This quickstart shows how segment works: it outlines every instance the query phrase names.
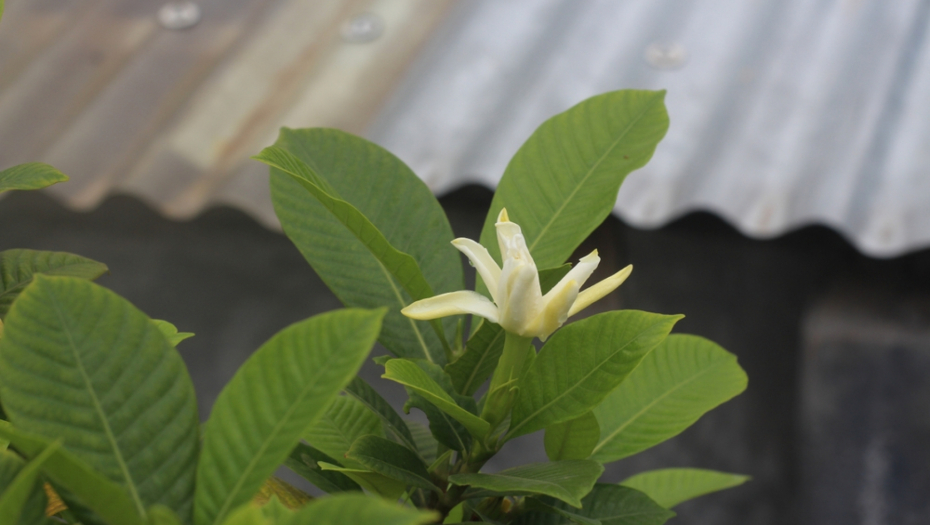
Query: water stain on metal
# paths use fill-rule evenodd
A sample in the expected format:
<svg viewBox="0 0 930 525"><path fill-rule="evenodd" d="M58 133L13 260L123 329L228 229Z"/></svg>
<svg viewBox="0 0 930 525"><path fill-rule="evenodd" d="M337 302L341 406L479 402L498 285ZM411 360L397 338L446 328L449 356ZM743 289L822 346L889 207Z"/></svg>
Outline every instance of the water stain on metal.
<svg viewBox="0 0 930 525"><path fill-rule="evenodd" d="M190 28L197 24L201 18L201 10L198 4L188 1L172 1L162 6L158 12L158 19L161 25L167 29L178 30Z"/></svg>
<svg viewBox="0 0 930 525"><path fill-rule="evenodd" d="M353 17L344 24L341 30L341 35L344 41L351 43L366 43L377 39L384 33L385 27L385 23L382 17L375 13L363 13Z"/></svg>
<svg viewBox="0 0 930 525"><path fill-rule="evenodd" d="M656 69L663 70L672 70L681 68L688 62L688 53L684 46L678 43L672 42L655 42L646 47L644 54L644 58L649 65Z"/></svg>

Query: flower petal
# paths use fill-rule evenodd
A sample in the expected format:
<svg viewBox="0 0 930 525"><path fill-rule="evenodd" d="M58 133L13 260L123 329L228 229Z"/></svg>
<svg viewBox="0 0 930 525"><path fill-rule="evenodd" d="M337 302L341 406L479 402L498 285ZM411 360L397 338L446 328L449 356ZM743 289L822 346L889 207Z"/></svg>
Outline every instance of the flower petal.
<svg viewBox="0 0 930 525"><path fill-rule="evenodd" d="M501 269L490 255L486 248L477 242L466 238L459 238L452 241L453 246L465 255L472 262L491 294L494 302L498 302L497 292Z"/></svg>
<svg viewBox="0 0 930 525"><path fill-rule="evenodd" d="M631 273L633 268L631 264L617 272L617 273L586 289L580 292L577 298L568 313L569 317L574 315L611 292L621 285L628 277Z"/></svg>
<svg viewBox="0 0 930 525"><path fill-rule="evenodd" d="M495 224L502 261L512 256L511 251L516 248L514 240L515 236L520 235L522 239L522 231L519 225L510 221L505 208L499 214L498 220Z"/></svg>
<svg viewBox="0 0 930 525"><path fill-rule="evenodd" d="M410 318L421 320L430 320L458 314L471 314L480 316L494 323L498 323L498 308L488 299L482 295L468 290L448 293L417 301L402 309L401 313Z"/></svg>
<svg viewBox="0 0 930 525"><path fill-rule="evenodd" d="M563 284L560 281L560 287L557 294L550 296L547 293L547 302L534 323L533 331L539 338L543 342L568 319L571 306L574 304L579 293L579 283L573 280ZM556 289L554 288L550 293Z"/></svg>
<svg viewBox="0 0 930 525"><path fill-rule="evenodd" d="M526 332L528 326L532 323L539 312L542 305L540 287L538 275L535 265L519 259L505 259L499 283L498 295L501 299L498 305L500 319L499 324L506 330L524 336L529 336Z"/></svg>
<svg viewBox="0 0 930 525"><path fill-rule="evenodd" d="M597 267L600 261L597 250L581 258L579 261L542 299L547 302L550 295L557 295L562 293L562 288L572 281L576 282L579 288L583 285Z"/></svg>

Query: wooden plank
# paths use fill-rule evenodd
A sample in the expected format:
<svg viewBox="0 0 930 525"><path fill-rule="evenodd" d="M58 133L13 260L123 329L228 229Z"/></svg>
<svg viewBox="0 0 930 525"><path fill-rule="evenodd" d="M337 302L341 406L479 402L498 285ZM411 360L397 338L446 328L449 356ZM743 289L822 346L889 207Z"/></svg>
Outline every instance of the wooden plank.
<svg viewBox="0 0 930 525"><path fill-rule="evenodd" d="M62 134L43 159L72 176L72 182L54 190L73 206L82 209L94 207L136 163L141 154L185 105L195 90L261 19L265 12L276 0L203 0L198 3L202 11L201 22L191 29L178 31L160 28L146 47L138 52L127 66L104 88L100 94Z"/></svg>

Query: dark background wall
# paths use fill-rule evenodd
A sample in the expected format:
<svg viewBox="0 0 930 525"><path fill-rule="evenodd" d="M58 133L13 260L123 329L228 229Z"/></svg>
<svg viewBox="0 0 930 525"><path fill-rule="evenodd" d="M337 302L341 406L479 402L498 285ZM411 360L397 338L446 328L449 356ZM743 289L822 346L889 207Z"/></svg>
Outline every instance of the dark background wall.
<svg viewBox="0 0 930 525"><path fill-rule="evenodd" d="M636 267L629 281L590 311L631 308L687 315L675 330L707 336L737 354L751 381L745 394L715 410L679 436L647 452L609 466L605 479L614 482L645 469L679 466L702 467L749 474L755 479L745 486L681 505L676 523L710 525L928 523L930 519L924 496L930 489L930 456L925 445L930 437L930 393L923 385L930 369L930 250L883 262L862 257L838 235L823 227L808 227L769 242L747 239L717 217L696 212L655 231L636 230L611 217L580 248L574 259L596 247L604 260L592 280L604 277L630 262ZM237 210L220 207L184 224L166 220L132 197L113 197L92 213L74 213L39 193L16 193L0 202L0 249L17 247L71 251L107 263L112 271L98 282L123 295L152 317L165 319L198 336L179 345L198 391L201 417L205 418L220 389L251 352L280 328L311 315L341 306L284 236L265 229ZM457 235L477 238L492 194L483 188L466 187L441 199ZM508 446L493 468L545 459L540 436L529 436ZM379 369L369 362L361 373L399 407L405 397L401 388L378 379Z"/></svg>

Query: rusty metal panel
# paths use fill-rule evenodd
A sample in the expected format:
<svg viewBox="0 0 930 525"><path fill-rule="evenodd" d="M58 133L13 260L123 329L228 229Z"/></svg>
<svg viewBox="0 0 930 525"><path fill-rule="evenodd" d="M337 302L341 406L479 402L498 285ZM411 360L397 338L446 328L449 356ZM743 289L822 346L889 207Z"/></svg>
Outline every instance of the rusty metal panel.
<svg viewBox="0 0 930 525"><path fill-rule="evenodd" d="M396 87L416 55L450 8L450 0L199 0L194 4L197 17L177 25L160 21L159 11L171 2L143 2L132 0L11 0L0 27L0 168L36 159L51 163L72 177L70 182L48 190L74 209L91 209L112 193L132 193L173 218L188 218L214 204L229 204L246 209L268 226L278 227L268 198L267 169L247 158L273 141L280 127L330 126L362 134Z"/></svg>

